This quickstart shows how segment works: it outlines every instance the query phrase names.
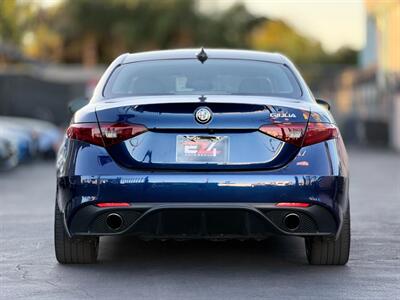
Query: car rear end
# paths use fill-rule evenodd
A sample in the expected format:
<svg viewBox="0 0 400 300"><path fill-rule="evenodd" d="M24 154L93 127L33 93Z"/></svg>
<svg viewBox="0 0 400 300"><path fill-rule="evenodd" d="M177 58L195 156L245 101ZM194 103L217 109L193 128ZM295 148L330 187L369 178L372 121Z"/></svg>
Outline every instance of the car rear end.
<svg viewBox="0 0 400 300"><path fill-rule="evenodd" d="M194 59L180 64L168 62L161 67L159 62L140 65L129 64L125 68L115 69L108 79L109 85L102 89L103 101L93 101L76 114L68 130L58 158L58 181L57 202L64 219L68 236L73 237L116 235L135 235L145 239L263 239L271 235L337 238L347 206L348 179L345 150L339 132L330 115L315 103L306 100L305 88L290 67L275 62L266 68L259 62L247 61L231 62L224 59L207 60L208 69L194 67L199 62ZM130 82L123 79L135 77L129 68L140 70L140 76L134 79L130 92L137 93L130 97L123 88ZM235 90L229 90L237 78L230 78L236 69L243 73ZM254 85L261 75L269 72L279 75ZM224 86L231 93L219 94L209 82ZM173 73L175 91L172 96L167 85ZM207 81L207 73L220 75ZM264 84L271 84L271 90L265 90ZM149 82L147 73L156 75ZM274 82L286 78L286 84ZM193 74L184 73L192 67Z"/></svg>

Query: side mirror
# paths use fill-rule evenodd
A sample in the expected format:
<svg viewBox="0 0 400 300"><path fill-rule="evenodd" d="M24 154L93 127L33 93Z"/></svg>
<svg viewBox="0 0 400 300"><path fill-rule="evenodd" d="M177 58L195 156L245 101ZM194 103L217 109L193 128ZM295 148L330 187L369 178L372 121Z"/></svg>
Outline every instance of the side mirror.
<svg viewBox="0 0 400 300"><path fill-rule="evenodd" d="M73 114L81 108L87 104L88 104L89 100L84 98L78 98L73 100L68 103L68 110L69 110L71 114Z"/></svg>
<svg viewBox="0 0 400 300"><path fill-rule="evenodd" d="M320 105L322 106L328 110L330 110L330 108L331 108L329 103L326 101L322 99L316 99L316 102Z"/></svg>

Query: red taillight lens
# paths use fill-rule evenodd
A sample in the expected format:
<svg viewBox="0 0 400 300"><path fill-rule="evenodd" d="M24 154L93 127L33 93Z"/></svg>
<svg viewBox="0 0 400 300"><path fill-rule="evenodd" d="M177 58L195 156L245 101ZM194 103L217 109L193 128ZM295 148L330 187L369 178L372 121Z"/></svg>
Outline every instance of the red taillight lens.
<svg viewBox="0 0 400 300"><path fill-rule="evenodd" d="M265 125L261 126L259 130L264 133L271 136L288 143L290 143L299 147L304 146L310 145L331 139L335 138L339 135L337 127L335 125L326 123L309 123L306 129L306 123L283 123L277 124Z"/></svg>
<svg viewBox="0 0 400 300"><path fill-rule="evenodd" d="M101 133L97 123L83 123L79 124L71 124L66 133L68 137L69 138L78 140L97 145L104 146Z"/></svg>
<svg viewBox="0 0 400 300"><path fill-rule="evenodd" d="M129 207L130 205L129 203L123 202L107 202L103 203L100 203L94 204L98 207L104 208L109 207Z"/></svg>
<svg viewBox="0 0 400 300"><path fill-rule="evenodd" d="M295 202L281 202L276 204L277 207L309 207L310 205L309 203Z"/></svg>
<svg viewBox="0 0 400 300"><path fill-rule="evenodd" d="M283 123L281 124L277 124L265 125L261 126L259 130L264 133L268 135L283 141L289 143L293 144L299 147L301 147L302 142L307 123Z"/></svg>
<svg viewBox="0 0 400 300"><path fill-rule="evenodd" d="M303 146L311 145L317 143L331 139L337 138L339 134L339 132L336 126L332 124L324 123L309 123L307 129L305 137L304 136Z"/></svg>
<svg viewBox="0 0 400 300"><path fill-rule="evenodd" d="M80 124L72 124L67 130L67 136L70 138L79 140L87 142L93 144L103 146L108 146L116 144L145 132L147 129L145 126L137 124L123 124L119 123L115 124L103 124L99 127L96 123L82 123Z"/></svg>
<svg viewBox="0 0 400 300"><path fill-rule="evenodd" d="M147 129L145 126L137 124L102 124L100 128L101 130L103 139L105 146L108 146L119 143L123 141L138 135L147 131Z"/></svg>

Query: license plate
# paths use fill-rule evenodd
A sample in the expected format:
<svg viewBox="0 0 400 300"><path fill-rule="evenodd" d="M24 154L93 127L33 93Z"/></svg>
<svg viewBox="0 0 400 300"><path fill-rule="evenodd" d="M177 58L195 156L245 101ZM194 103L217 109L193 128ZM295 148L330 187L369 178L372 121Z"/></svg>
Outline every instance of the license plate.
<svg viewBox="0 0 400 300"><path fill-rule="evenodd" d="M229 152L229 138L226 136L194 136L178 135L176 142L176 161L186 163L224 163L228 162Z"/></svg>

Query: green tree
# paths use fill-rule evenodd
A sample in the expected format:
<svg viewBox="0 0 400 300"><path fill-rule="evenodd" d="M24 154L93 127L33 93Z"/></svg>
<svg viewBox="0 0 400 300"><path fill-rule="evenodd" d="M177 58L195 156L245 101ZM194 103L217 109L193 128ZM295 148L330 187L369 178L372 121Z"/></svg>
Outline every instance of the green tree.
<svg viewBox="0 0 400 300"><path fill-rule="evenodd" d="M298 63L308 63L317 61L323 59L326 54L325 54L320 43L304 36L300 34L284 22L279 20L270 20L262 23L254 28L249 35L249 41L250 47L259 50L277 52L283 53Z"/></svg>
<svg viewBox="0 0 400 300"><path fill-rule="evenodd" d="M345 64L352 65L357 64L358 55L358 51L355 50L348 47L343 47L339 49L332 55L331 56L331 62L339 64Z"/></svg>
<svg viewBox="0 0 400 300"><path fill-rule="evenodd" d="M4 42L15 45L17 46L21 44L23 36L29 25L33 16L33 11L32 6L29 2L25 2L14 0L0 0L0 42Z"/></svg>
<svg viewBox="0 0 400 300"><path fill-rule="evenodd" d="M283 21L256 16L248 11L245 5L238 3L225 10L211 13L199 12L197 5L199 0L61 0L57 6L43 8L34 1L12 0L0 0L0 40L6 40L18 45L23 44L26 53L31 57L73 63L81 62L87 66L93 66L99 63L108 63L120 53L146 50L191 47L243 48L281 52L300 64L320 62L325 63L355 63L357 53L350 49L342 49L333 54L325 53L319 42L301 34Z"/></svg>

